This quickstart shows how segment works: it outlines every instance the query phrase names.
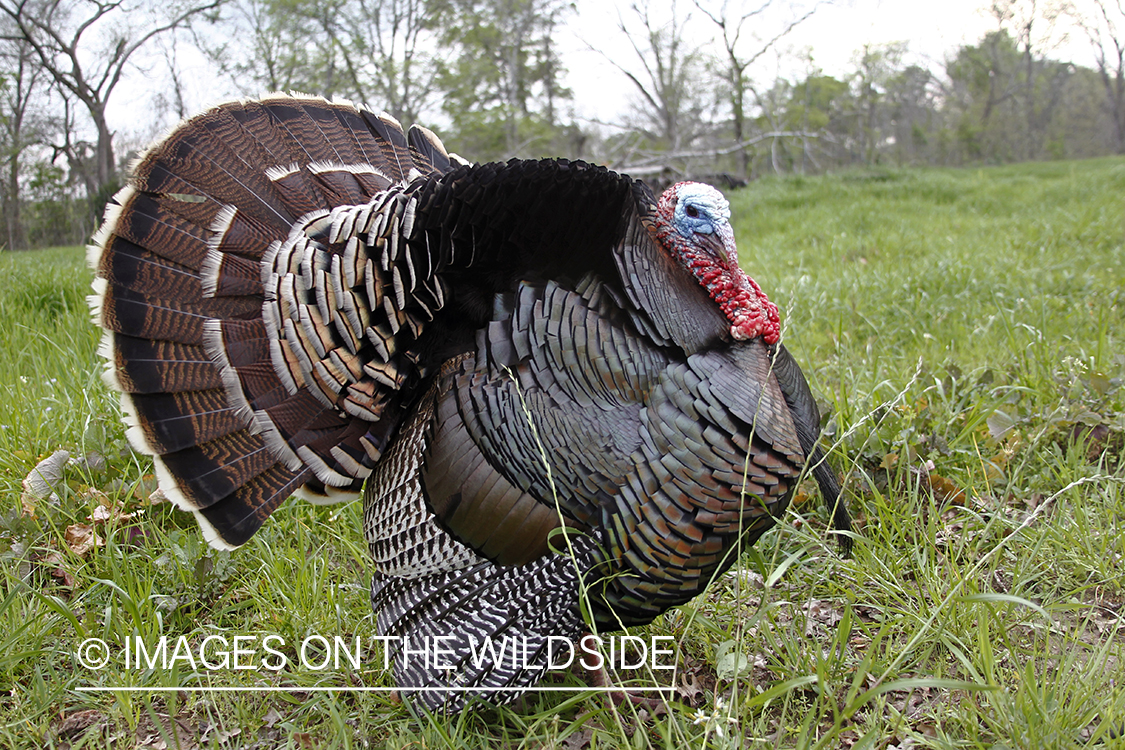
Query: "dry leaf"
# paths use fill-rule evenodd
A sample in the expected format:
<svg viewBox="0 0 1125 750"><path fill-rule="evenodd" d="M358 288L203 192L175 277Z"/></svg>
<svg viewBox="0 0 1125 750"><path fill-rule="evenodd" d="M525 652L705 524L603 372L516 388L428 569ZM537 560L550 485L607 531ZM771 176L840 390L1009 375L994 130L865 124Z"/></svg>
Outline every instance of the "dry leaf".
<svg viewBox="0 0 1125 750"><path fill-rule="evenodd" d="M64 566L64 561L61 555L57 551L53 551L38 560L40 563L48 566L53 566L50 571L50 575L61 580L64 587L72 589L77 588L77 580Z"/></svg>
<svg viewBox="0 0 1125 750"><path fill-rule="evenodd" d="M123 513L124 505L119 502L113 502L108 497L103 495L106 501L95 507L88 519L94 523L105 523L114 519L117 523L134 519L144 511L136 511L132 513Z"/></svg>
<svg viewBox="0 0 1125 750"><path fill-rule="evenodd" d="M67 527L64 536L66 542L71 551L79 557L85 557L95 546L104 546L105 542L96 534L91 526L79 523Z"/></svg>
<svg viewBox="0 0 1125 750"><path fill-rule="evenodd" d="M943 504L947 503L960 505L964 503L965 499L965 492L949 479L935 473L931 472L924 476L936 500Z"/></svg>
<svg viewBox="0 0 1125 750"><path fill-rule="evenodd" d="M996 410L986 421L990 435L997 441L1015 426L1015 419L1003 411Z"/></svg>
<svg viewBox="0 0 1125 750"><path fill-rule="evenodd" d="M37 499L45 499L52 496L54 488L63 480L63 469L70 457L69 452L60 449L38 463L24 479L22 483L25 492Z"/></svg>
<svg viewBox="0 0 1125 750"><path fill-rule="evenodd" d="M828 602L816 599L810 599L805 607L807 617L827 625L834 625L840 621L843 616L839 608Z"/></svg>
<svg viewBox="0 0 1125 750"><path fill-rule="evenodd" d="M28 518L36 518L37 499L32 496L29 493L25 492L21 494L21 516Z"/></svg>
<svg viewBox="0 0 1125 750"><path fill-rule="evenodd" d="M697 675L693 674L688 675L686 674L681 676L681 685L676 688L676 695L689 705L695 706L697 700L704 692L703 687L700 683Z"/></svg>
<svg viewBox="0 0 1125 750"><path fill-rule="evenodd" d="M106 467L106 460L103 455L92 450L91 452L83 456L75 457L70 459L69 463L77 468L84 468L93 471L100 471Z"/></svg>
<svg viewBox="0 0 1125 750"><path fill-rule="evenodd" d="M561 745L568 750L582 750L591 746L593 730L591 728L587 728L582 731L572 734L561 741Z"/></svg>
<svg viewBox="0 0 1125 750"><path fill-rule="evenodd" d="M196 727L186 720L181 718L170 719L165 715L160 715L160 726L154 725L149 717L144 718L137 728L134 735L139 747L145 750L167 750L171 747L180 750L194 750L199 747L194 738L197 734Z"/></svg>
<svg viewBox="0 0 1125 750"><path fill-rule="evenodd" d="M106 721L105 715L97 710L89 709L75 712L69 715L62 721L56 731L56 737L70 738L84 731L89 727Z"/></svg>

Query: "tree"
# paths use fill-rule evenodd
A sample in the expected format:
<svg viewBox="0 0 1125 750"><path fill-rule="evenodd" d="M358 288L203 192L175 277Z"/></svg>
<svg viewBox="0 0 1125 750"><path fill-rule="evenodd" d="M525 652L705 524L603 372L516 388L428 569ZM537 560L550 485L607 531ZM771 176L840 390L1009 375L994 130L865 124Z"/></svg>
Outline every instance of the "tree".
<svg viewBox="0 0 1125 750"><path fill-rule="evenodd" d="M1093 10L1087 15L1080 14L1074 6L1070 12L1089 40L1094 53L1097 69L1105 94L1105 106L1113 125L1114 147L1116 153L1125 154L1125 9L1120 2L1111 3L1106 0L1089 0Z"/></svg>
<svg viewBox="0 0 1125 750"><path fill-rule="evenodd" d="M696 6L720 30L725 54L725 65L724 74L728 87L732 121L732 133L736 144L743 144L747 138L747 109L745 99L749 84L748 71L753 64L772 49L798 26L813 15L820 3L795 12L781 23L779 28L772 36L764 37L754 31L743 36L747 22L760 20L771 8L774 0L768 0L747 11L743 6L741 16L731 12L730 0L724 0L717 9L709 7L700 0L693 0ZM751 155L749 149L744 146L739 149L742 175L748 174Z"/></svg>
<svg viewBox="0 0 1125 750"><path fill-rule="evenodd" d="M1066 116L1061 106L1066 88L1076 72L1073 65L1049 59L1039 52L1031 34L1033 24L1028 22L1018 40L1005 28L987 34L979 44L962 47L947 64L947 74L950 80L951 109L956 109L958 139L968 158L985 158L1004 161L1052 157L1051 133Z"/></svg>
<svg viewBox="0 0 1125 750"><path fill-rule="evenodd" d="M849 114L853 108L849 85L814 68L804 79L795 84L780 79L770 89L760 93L752 87L760 112L760 128L791 135L770 139L770 166L776 174L791 168L803 174L807 171L809 162L817 170L824 168L815 151L821 151L823 156L837 163L847 163L846 149L851 133ZM799 152L794 153L794 144L800 144ZM824 144L835 148L831 151L824 148ZM817 139L810 138L811 134L819 134Z"/></svg>
<svg viewBox="0 0 1125 750"><path fill-rule="evenodd" d="M1020 159L1043 158L1046 139L1070 69L1069 65L1049 60L1045 53L1053 46L1057 20L1061 14L1061 6L1054 0L999 0L992 5L992 11L1002 28L1014 28L1016 41L1021 53L1019 72L1020 85L1017 100L1022 109L1023 127Z"/></svg>
<svg viewBox="0 0 1125 750"><path fill-rule="evenodd" d="M24 167L23 158L25 151L43 138L43 130L32 106L45 94L43 70L34 63L34 51L22 40L9 38L0 41L0 135L0 145L4 162L4 178L0 186L0 207L2 211L6 247L13 249L25 247L26 240L21 213L22 198L21 181Z"/></svg>
<svg viewBox="0 0 1125 750"><path fill-rule="evenodd" d="M934 78L930 71L917 65L909 65L904 69L892 74L885 84L885 103L889 109L890 129L896 161L899 165L925 163L927 156L927 147L939 113L939 105Z"/></svg>
<svg viewBox="0 0 1125 750"><path fill-rule="evenodd" d="M358 60L371 61L365 68L370 72L363 99L371 103L377 102L395 117L406 123L415 122L430 102L436 88L437 60L435 31L437 22L436 3L425 0L357 0L358 17L352 27L354 36L347 63L356 78L360 80Z"/></svg>
<svg viewBox="0 0 1125 750"><path fill-rule="evenodd" d="M879 150L890 135L889 109L886 105L886 96L888 87L895 75L899 72L906 47L905 43L893 43L885 45L865 45L856 58L855 90L854 101L856 107L858 147L860 158L866 164L876 164Z"/></svg>
<svg viewBox="0 0 1125 750"><path fill-rule="evenodd" d="M557 141L568 134L560 122L559 106L572 95L562 84L563 69L553 37L567 8L561 0L451 0L442 10L446 21L442 34L443 44L455 51L451 61L442 65L439 80L444 100L443 108L453 124L453 136L448 139L455 147L483 159L546 154L557 151Z"/></svg>
<svg viewBox="0 0 1125 750"><path fill-rule="evenodd" d="M135 53L155 37L182 26L194 17L216 9L223 0L204 0L200 4L182 5L176 2L156 10L144 5L129 7L124 0L0 0L0 10L15 26L7 40L23 40L34 53L35 59L63 96L83 106L97 134L91 158L87 158L82 144L68 136L61 146L72 165L80 165L88 198L103 195L117 183L113 136L106 118L107 105Z"/></svg>
<svg viewBox="0 0 1125 750"><path fill-rule="evenodd" d="M712 94L706 75L706 57L700 48L691 45L685 32L690 16L680 17L677 3L671 3L670 20L662 24L654 18L651 5L647 2L631 5L632 14L628 22L623 16L619 20L619 27L628 39L643 72L639 75L610 58L610 62L631 81L640 97L635 108L637 127L647 140L650 148L676 152L690 147L707 129L704 114Z"/></svg>

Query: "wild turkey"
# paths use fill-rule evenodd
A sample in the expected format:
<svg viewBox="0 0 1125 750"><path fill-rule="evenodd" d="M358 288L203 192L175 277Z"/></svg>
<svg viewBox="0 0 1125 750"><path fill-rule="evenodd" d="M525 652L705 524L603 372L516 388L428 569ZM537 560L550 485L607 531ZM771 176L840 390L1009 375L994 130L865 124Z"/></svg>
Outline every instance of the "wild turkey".
<svg viewBox="0 0 1125 750"><path fill-rule="evenodd" d="M366 482L364 518L375 570L371 593L379 634L412 639L445 636L457 669L438 670L393 645L396 681L427 708L458 710L471 695L506 701L541 678L546 638L642 624L697 595L781 515L807 465L819 481L838 530L850 527L836 480L816 445L820 419L803 374L779 340L778 310L738 267L728 204L715 189L691 182L672 186L657 202L642 184L601 167L559 159L471 165L446 151L434 134L346 104L279 96L219 106L182 125L140 159L130 184L114 197L92 248L95 320L105 328L106 379L120 391L131 444L153 457L162 490L179 506L194 512L208 541L219 548L239 547L292 494L318 502L356 498ZM528 639L529 660L474 663L468 653L487 636Z"/></svg>

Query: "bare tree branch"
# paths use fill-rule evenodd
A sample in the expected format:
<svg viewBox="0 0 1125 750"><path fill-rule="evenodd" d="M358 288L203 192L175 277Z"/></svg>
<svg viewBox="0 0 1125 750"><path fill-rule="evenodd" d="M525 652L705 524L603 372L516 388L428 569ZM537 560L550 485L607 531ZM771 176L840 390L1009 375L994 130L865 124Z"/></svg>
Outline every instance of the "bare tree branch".
<svg viewBox="0 0 1125 750"><path fill-rule="evenodd" d="M84 106L97 132L97 141L93 163L89 165L74 152L67 153L71 163L83 165L83 177L89 197L96 196L105 186L114 184L116 176L112 134L106 120L106 107L134 54L155 37L182 26L194 17L216 10L225 0L210 0L180 9L136 37L118 31L112 35L109 49L100 54L89 48L95 43L88 40L103 27L102 21L112 13L130 14L139 10L127 8L121 1L88 0L80 4L66 3L61 0L0 0L0 11L15 23L19 38L31 46L44 70L48 73L60 91L69 92ZM89 12L72 26L70 12L85 8ZM83 53L96 62L82 63ZM68 138L63 148L72 148ZM134 28L143 24L132 23Z"/></svg>

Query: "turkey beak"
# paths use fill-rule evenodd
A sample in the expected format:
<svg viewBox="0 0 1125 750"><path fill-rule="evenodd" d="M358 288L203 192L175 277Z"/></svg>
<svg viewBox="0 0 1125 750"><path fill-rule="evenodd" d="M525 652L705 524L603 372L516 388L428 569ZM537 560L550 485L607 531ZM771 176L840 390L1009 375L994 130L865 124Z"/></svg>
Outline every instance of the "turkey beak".
<svg viewBox="0 0 1125 750"><path fill-rule="evenodd" d="M729 265L737 265L737 251L732 228L729 223L724 223L715 227L715 231L709 234L697 235L699 243L709 252Z"/></svg>

